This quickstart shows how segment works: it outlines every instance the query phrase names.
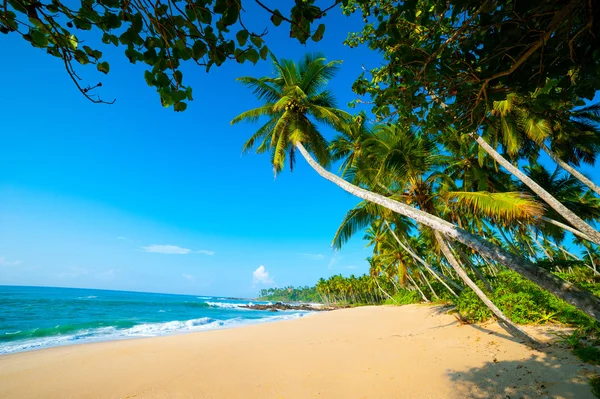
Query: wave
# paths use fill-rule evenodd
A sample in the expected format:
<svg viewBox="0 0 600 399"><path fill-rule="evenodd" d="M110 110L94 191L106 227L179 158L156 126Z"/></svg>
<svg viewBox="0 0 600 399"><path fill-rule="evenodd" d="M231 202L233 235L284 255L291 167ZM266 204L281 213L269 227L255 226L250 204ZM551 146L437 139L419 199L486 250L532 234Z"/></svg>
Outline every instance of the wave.
<svg viewBox="0 0 600 399"><path fill-rule="evenodd" d="M250 302L246 304L241 303L239 304L232 303L218 302L212 302L206 301L208 302L203 302L207 305L213 307L223 308L228 309L239 309L244 310L245 308L240 307L242 306L250 306L254 303Z"/></svg>
<svg viewBox="0 0 600 399"><path fill-rule="evenodd" d="M198 299L203 299L201 300L209 299L213 299L213 297L201 296L195 297Z"/></svg>
<svg viewBox="0 0 600 399"><path fill-rule="evenodd" d="M27 339L0 344L0 355L50 347L81 343L114 340L141 337L149 337L188 332L229 328L245 325L293 319L302 317L307 313L296 313L292 314L273 316L255 319L245 319L237 317L231 319L219 320L208 317L179 321L140 324L126 328L119 328L115 326L109 326L96 328L82 329L61 335L39 336ZM48 329L36 329L31 331L39 332Z"/></svg>
<svg viewBox="0 0 600 399"><path fill-rule="evenodd" d="M91 296L78 297L78 299L93 299L98 298L98 296L90 295Z"/></svg>

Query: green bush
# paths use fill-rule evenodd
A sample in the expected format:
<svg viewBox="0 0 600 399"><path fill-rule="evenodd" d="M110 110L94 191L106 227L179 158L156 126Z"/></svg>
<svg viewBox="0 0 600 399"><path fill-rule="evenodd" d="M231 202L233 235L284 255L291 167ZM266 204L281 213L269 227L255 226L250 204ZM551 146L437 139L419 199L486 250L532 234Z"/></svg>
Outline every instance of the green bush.
<svg viewBox="0 0 600 399"><path fill-rule="evenodd" d="M436 280L432 281L429 281L432 287L435 291L439 298L440 302L452 302L455 298L450 292L443 284ZM430 295L431 291L427 290L426 295Z"/></svg>
<svg viewBox="0 0 600 399"><path fill-rule="evenodd" d="M492 313L487 307L471 289L467 288L462 291L459 298L455 299L458 311L469 320L475 322L482 322L487 320L492 317Z"/></svg>
<svg viewBox="0 0 600 399"><path fill-rule="evenodd" d="M511 271L502 271L494 281L495 289L494 294L488 294L489 297L508 318L519 324L542 324L548 322L558 322L570 325L577 325L585 328L589 328L595 325L593 320L579 310L540 288L532 282ZM475 322L485 321L493 315L471 289L464 289L456 302L457 308L462 315Z"/></svg>
<svg viewBox="0 0 600 399"><path fill-rule="evenodd" d="M600 398L600 375L593 377L590 381L591 389L593 394L597 397Z"/></svg>
<svg viewBox="0 0 600 399"><path fill-rule="evenodd" d="M421 302L421 298L419 294L415 291L404 290L400 290L395 294L393 295L394 301L388 298L385 303L391 305L401 305L412 304Z"/></svg>

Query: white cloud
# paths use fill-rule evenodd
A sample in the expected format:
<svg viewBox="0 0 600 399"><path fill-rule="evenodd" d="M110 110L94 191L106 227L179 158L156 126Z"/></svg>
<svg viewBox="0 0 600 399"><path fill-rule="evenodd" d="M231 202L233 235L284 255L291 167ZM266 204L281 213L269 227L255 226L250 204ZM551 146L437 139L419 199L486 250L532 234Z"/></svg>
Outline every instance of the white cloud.
<svg viewBox="0 0 600 399"><path fill-rule="evenodd" d="M1 257L0 258L0 266L17 266L21 264L23 262L19 260L12 261L9 261L8 259Z"/></svg>
<svg viewBox="0 0 600 399"><path fill-rule="evenodd" d="M325 258L326 257L322 254L303 253L299 253L300 257L307 259L314 260L321 260Z"/></svg>
<svg viewBox="0 0 600 399"><path fill-rule="evenodd" d="M195 253L203 254L211 256L215 254L215 252L214 251L206 250L198 250L196 251L192 251Z"/></svg>
<svg viewBox="0 0 600 399"><path fill-rule="evenodd" d="M269 273L263 265L261 265L254 271L253 272L253 284L271 284L275 281L270 277Z"/></svg>
<svg viewBox="0 0 600 399"><path fill-rule="evenodd" d="M193 281L195 280L195 276L194 276L190 274L184 273L183 272L182 277L185 279L189 281Z"/></svg>
<svg viewBox="0 0 600 399"><path fill-rule="evenodd" d="M141 247L142 250L146 252L156 253L169 254L188 254L192 252L190 249L181 247L174 245L162 245L155 244L147 246Z"/></svg>
<svg viewBox="0 0 600 399"><path fill-rule="evenodd" d="M193 250L175 245L166 245L152 244L152 245L140 247L142 251L153 253L170 254L176 254L185 255L189 254L194 253L202 254L211 256L215 254L215 251L205 250Z"/></svg>
<svg viewBox="0 0 600 399"><path fill-rule="evenodd" d="M123 240L127 240L127 238L122 236L118 236L117 239Z"/></svg>

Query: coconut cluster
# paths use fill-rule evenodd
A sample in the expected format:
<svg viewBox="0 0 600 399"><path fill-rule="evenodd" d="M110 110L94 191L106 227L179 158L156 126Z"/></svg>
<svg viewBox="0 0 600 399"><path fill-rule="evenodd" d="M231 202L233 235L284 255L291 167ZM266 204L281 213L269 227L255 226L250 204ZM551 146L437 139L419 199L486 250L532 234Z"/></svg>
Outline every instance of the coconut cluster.
<svg viewBox="0 0 600 399"><path fill-rule="evenodd" d="M294 100L290 100L286 105L285 107L286 111L293 111L299 113L305 113L307 108L303 106Z"/></svg>

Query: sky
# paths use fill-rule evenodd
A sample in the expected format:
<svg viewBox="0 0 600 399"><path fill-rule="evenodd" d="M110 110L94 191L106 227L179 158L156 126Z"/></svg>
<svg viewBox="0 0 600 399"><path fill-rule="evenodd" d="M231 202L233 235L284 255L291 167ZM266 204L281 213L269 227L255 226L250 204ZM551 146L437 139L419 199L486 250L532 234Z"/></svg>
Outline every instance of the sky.
<svg viewBox="0 0 600 399"><path fill-rule="evenodd" d="M143 82L144 65L132 65L125 59L122 48L100 47L112 67L108 76L98 74L93 66L77 68L87 84L104 83L99 93L104 100L117 99L113 105L92 104L79 93L64 70L61 61L31 47L16 35L0 35L0 45L11 57L0 64L0 76L4 76L0 108L4 117L0 140L0 284L75 287L245 297L255 296L261 288L292 285L312 285L320 278L339 273L359 275L367 271L367 251L359 236L339 252L331 250L331 240L345 214L358 200L321 178L299 158L292 174L288 169L274 179L268 156L241 153L242 144L259 126L247 124L229 125L237 114L260 104L249 91L234 80L241 75L263 77L274 72L270 63L246 64L227 63L206 73L204 69L191 65L184 69L184 80L194 88L194 99L183 114L162 107L155 91ZM351 49L341 44L356 19L348 19L337 12L330 14L324 40L304 46L289 38L288 26L273 27L265 13L249 8L244 22L257 32L268 26L267 44L277 57L299 59L307 52L324 52L328 59L343 59L342 69L330 84L342 108L355 97L350 88L364 64L372 67L378 56L365 49Z"/></svg>

